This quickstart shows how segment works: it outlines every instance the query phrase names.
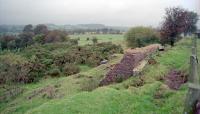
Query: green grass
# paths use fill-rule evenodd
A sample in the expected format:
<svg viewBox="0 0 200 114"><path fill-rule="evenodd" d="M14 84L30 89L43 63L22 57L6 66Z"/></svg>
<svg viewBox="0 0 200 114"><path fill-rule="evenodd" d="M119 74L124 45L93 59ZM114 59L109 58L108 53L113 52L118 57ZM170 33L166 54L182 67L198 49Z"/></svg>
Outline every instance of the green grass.
<svg viewBox="0 0 200 114"><path fill-rule="evenodd" d="M98 39L98 42L113 42L111 43L122 45L123 49L124 48L126 47L124 39L124 35L114 34L85 34L83 35L70 35L70 38L77 39L75 38L80 38L79 42L79 46L80 45L92 44L92 38L95 37ZM87 38L89 38L89 41L87 41Z"/></svg>
<svg viewBox="0 0 200 114"><path fill-rule="evenodd" d="M87 65L79 65L80 71L82 72L86 72L91 69L91 67Z"/></svg>
<svg viewBox="0 0 200 114"><path fill-rule="evenodd" d="M114 58L107 64L99 66L95 68L88 68L88 66L80 66L82 70L79 74L67 77L49 79L43 80L38 83L34 84L23 85L25 92L21 95L9 102L1 105L0 112L4 114L24 114L22 113L31 114L181 114L183 110L184 104L185 96L187 92L187 88L186 84L181 87L180 90L176 91L170 89L166 86L164 82L159 80L162 77L171 69L175 69L182 70L188 73L191 39L184 39L177 43L175 47L171 48L167 48L168 50L164 52L159 53L155 58L158 63L154 65L147 65L144 70L140 76L132 77L126 80L121 83L113 84L108 86L102 87L98 87L98 83L109 69L107 67L116 63L119 62L123 55L119 54ZM41 94L35 97L31 100L26 100L27 96L29 96L35 91L42 88L46 87L48 85L53 86L57 86L58 91L55 93L63 97L51 99L43 98ZM143 84L139 86L135 86L136 83L141 83L141 78L144 80ZM200 52L200 48L198 48L198 52ZM155 98L157 94L159 97ZM198 39L198 45L200 42Z"/></svg>

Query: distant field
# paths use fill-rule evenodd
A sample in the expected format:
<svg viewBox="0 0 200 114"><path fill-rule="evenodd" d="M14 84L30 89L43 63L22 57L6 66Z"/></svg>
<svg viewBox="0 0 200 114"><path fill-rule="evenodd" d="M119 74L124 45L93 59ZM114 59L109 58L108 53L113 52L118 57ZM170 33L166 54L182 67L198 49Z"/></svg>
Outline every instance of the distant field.
<svg viewBox="0 0 200 114"><path fill-rule="evenodd" d="M125 46L124 35L122 34L84 34L82 35L70 35L70 38L75 38L73 39L78 38L80 38L79 42L79 46L80 45L92 44L92 38L95 37L98 39L98 42L111 42L115 44L119 44L122 45L123 48L127 47ZM89 41L86 39L89 38Z"/></svg>

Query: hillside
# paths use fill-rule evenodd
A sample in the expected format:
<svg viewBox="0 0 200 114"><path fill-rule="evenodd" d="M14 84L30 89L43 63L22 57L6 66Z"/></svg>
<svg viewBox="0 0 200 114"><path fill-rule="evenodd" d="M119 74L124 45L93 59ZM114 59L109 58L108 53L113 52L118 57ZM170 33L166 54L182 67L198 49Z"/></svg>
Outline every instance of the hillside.
<svg viewBox="0 0 200 114"><path fill-rule="evenodd" d="M118 63L121 59L123 55L121 54L115 54L115 57L111 59L108 63L93 68L89 67L82 66L82 69L80 73L66 77L54 78L49 78L41 80L36 83L27 84L23 85L17 85L21 88L23 88L23 92L15 97L5 102L0 102L0 112L3 114L24 114L22 113L31 114L78 114L76 113L85 114L156 114L181 114L183 109L184 105L185 96L187 92L187 88L186 84L182 85L179 89L175 90L168 87L166 81L166 76L172 69L175 70L180 71L187 75L188 73L189 60L189 56L191 45L191 39L187 38L180 41L172 48L168 47L166 51L158 53L152 56L156 60L156 64L149 64L145 67L141 73L122 82L101 87L98 86L105 74L109 71L109 67L114 64ZM4 91L4 87L1 87L0 92ZM198 39L198 44L199 46L200 42ZM198 52L200 48L198 47Z"/></svg>

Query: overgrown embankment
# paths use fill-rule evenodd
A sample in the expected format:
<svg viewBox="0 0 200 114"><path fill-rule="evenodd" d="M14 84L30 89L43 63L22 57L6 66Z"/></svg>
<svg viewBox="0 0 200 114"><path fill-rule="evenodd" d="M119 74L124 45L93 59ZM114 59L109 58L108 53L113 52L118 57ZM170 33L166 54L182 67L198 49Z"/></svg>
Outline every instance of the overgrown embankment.
<svg viewBox="0 0 200 114"><path fill-rule="evenodd" d="M82 72L77 75L73 75L69 77L66 77L43 80L41 82L34 84L29 84L22 87L25 89L24 93L12 100L5 103L1 103L0 112L7 114L24 114L22 113L31 114L75 114L79 113L84 114L151 114L155 113L158 114L182 114L183 109L184 105L185 96L187 92L187 87L184 83L178 90L172 90L165 84L164 79L167 74L173 69L180 71L184 71L184 75L188 73L188 66L191 41L190 39L183 39L177 43L175 47L166 49L167 51L159 53L154 57L156 64L150 64L146 66L140 75L135 77L131 77L123 82L102 87L98 87L99 83L103 77L108 71L110 67L117 63L122 59L122 55L117 55L117 57L112 59L109 63L93 68L85 72ZM64 95L61 97L49 98L47 93L47 98L44 94L48 91L42 91L44 87L45 88L49 86L49 85L54 86L57 95ZM31 99L26 98L31 95L38 90L43 92L38 94ZM200 52L200 48L198 48L198 52ZM200 41L197 42L200 44Z"/></svg>
<svg viewBox="0 0 200 114"><path fill-rule="evenodd" d="M70 44L67 42L63 43L59 43L40 45L33 45L25 48L20 51L14 50L16 51L11 51L11 50L0 52L0 84L11 83L9 82L18 83L29 83L36 82L45 77L51 76L52 77L59 77L64 75L67 76L79 73L81 69L78 66L83 65L91 67L95 67L101 64L101 61L111 59L112 54L117 53L123 53L123 50L120 45L116 45L111 43L112 42L107 42L99 43L95 45L89 45L81 46Z"/></svg>

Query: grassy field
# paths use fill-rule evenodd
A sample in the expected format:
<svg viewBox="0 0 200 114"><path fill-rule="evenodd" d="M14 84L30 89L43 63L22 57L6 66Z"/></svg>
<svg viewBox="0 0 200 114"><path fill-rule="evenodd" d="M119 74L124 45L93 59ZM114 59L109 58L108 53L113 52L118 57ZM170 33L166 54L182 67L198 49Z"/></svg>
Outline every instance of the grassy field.
<svg viewBox="0 0 200 114"><path fill-rule="evenodd" d="M122 33L121 35L117 34L93 34L95 35L91 34L86 34L82 35L70 35L70 38L77 39L75 38L80 38L79 42L79 46L80 45L92 44L92 38L95 37L98 39L98 42L113 42L111 43L122 45L123 49L124 48L126 47L124 39L124 35ZM89 38L89 40L86 39Z"/></svg>
<svg viewBox="0 0 200 114"><path fill-rule="evenodd" d="M176 69L184 71L188 74L188 67L191 39L184 39L177 43L175 47L169 49L165 52L159 53L155 58L158 63L154 65L147 65L142 73L138 76L129 78L129 79L120 83L114 84L107 86L102 87L98 87L98 83L103 77L109 69L107 67L116 63L119 62L123 55L122 54L118 54L108 63L104 65L101 65L95 68L91 68L87 66L81 66L81 71L79 74L66 77L58 78L50 78L42 80L37 83L28 84L24 85L18 85L24 89L24 93L11 100L7 102L0 102L0 112L3 114L24 114L22 113L31 114L181 114L183 110L185 96L187 92L187 88L186 84L181 87L180 90L175 91L168 88L166 84L160 79L165 76L166 73L172 69ZM198 45L200 45L200 41L198 41ZM198 52L200 52L200 48L198 48ZM30 96L34 96L30 99L29 98ZM158 95L160 97L155 97Z"/></svg>

